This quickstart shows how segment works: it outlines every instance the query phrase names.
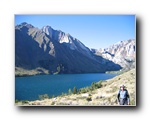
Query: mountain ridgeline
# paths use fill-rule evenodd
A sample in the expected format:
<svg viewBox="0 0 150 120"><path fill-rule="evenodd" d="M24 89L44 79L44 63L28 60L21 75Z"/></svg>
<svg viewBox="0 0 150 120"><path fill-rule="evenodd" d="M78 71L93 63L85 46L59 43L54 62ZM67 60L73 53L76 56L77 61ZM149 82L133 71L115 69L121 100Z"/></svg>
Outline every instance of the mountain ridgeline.
<svg viewBox="0 0 150 120"><path fill-rule="evenodd" d="M87 47L81 42L77 39L73 37L69 34L67 34L59 30L55 30L49 26L45 26L41 29L37 28L30 24L24 22L20 24L15 26L15 69L16 75L18 74L22 74L22 75L26 73L25 71L32 71L36 70L35 74L46 74L44 73L51 74L58 74L91 73L96 73L110 71L116 71L122 69L122 66L115 62L104 57L98 54L96 54Z"/></svg>
<svg viewBox="0 0 150 120"><path fill-rule="evenodd" d="M130 39L130 40L121 41L115 44L114 44L107 48L103 49L102 48L98 50L94 49L92 49L92 52L96 55L100 56L115 63L120 65L123 69L121 70L128 70L132 69L136 67L136 44L134 39Z"/></svg>

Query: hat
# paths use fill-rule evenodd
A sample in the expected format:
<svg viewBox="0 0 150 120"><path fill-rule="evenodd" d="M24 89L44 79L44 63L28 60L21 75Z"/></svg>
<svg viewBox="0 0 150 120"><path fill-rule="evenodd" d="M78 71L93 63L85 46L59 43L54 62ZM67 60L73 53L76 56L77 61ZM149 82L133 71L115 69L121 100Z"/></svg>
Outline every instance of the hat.
<svg viewBox="0 0 150 120"><path fill-rule="evenodd" d="M122 84L121 86L120 84L120 87L124 87L126 86Z"/></svg>

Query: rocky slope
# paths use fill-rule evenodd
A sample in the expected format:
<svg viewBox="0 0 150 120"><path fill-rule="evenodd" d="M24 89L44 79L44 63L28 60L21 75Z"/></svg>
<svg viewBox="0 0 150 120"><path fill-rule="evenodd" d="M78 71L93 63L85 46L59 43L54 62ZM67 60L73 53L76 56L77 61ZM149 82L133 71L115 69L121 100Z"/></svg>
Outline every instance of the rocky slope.
<svg viewBox="0 0 150 120"><path fill-rule="evenodd" d="M124 40L126 41L121 41L115 44L114 44L107 48L103 49L102 48L98 50L94 49L92 49L92 52L97 55L114 62L114 63L119 64L122 68L126 70L131 70L129 69L135 68L136 52L136 45L135 40Z"/></svg>
<svg viewBox="0 0 150 120"><path fill-rule="evenodd" d="M117 105L117 95L119 88L120 85L123 84L125 85L127 90L128 90L130 97L130 105L136 106L136 73L135 69L133 69L129 71L117 76L113 78L102 82L101 85L102 85L101 88L90 91L86 93L78 94L65 95L49 99L40 100L32 101L26 101L25 103L21 102L17 102L16 105L24 105L26 106L31 105L48 106L63 106L61 105L70 106L108 106L112 106Z"/></svg>
<svg viewBox="0 0 150 120"><path fill-rule="evenodd" d="M77 39L73 37L69 34L67 34L59 30L55 30L49 26L45 26L41 29L37 28L30 24L24 22L24 23L15 26L15 67L16 75L20 76L26 74L28 74L28 71L33 71L33 74L46 74L48 70L48 74L52 74L61 73L65 74L72 73L93 73L109 71L116 70L120 70L121 66L109 60L107 60L100 56L98 56L92 53L88 47L87 47L81 42ZM38 67L38 71L37 73L37 69Z"/></svg>

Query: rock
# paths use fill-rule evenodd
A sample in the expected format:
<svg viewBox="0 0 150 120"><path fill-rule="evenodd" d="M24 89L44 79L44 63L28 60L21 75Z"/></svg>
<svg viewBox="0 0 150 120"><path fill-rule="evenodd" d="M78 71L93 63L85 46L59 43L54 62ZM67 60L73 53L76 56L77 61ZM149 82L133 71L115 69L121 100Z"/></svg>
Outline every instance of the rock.
<svg viewBox="0 0 150 120"><path fill-rule="evenodd" d="M53 101L56 101L57 98L53 98Z"/></svg>
<svg viewBox="0 0 150 120"><path fill-rule="evenodd" d="M32 103L28 103L31 105L42 105L41 102L38 102L36 101Z"/></svg>
<svg viewBox="0 0 150 120"><path fill-rule="evenodd" d="M85 94L81 94L82 97L87 97L91 95L87 93L86 93Z"/></svg>

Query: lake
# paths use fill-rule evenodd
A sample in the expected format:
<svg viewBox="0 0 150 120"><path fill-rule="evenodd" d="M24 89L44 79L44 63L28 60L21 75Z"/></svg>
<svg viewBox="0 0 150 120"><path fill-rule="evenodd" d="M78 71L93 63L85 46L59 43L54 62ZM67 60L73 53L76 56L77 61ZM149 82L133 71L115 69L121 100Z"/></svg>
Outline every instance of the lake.
<svg viewBox="0 0 150 120"><path fill-rule="evenodd" d="M79 89L83 87L90 86L92 82L97 82L101 80L104 80L112 78L118 75L116 74L107 74L98 73L94 74L72 74L54 75L40 75L25 77L16 77L15 80L15 99L20 100L35 100L39 99L39 95L47 94L51 97L54 96L52 95L57 96L62 94L62 92L66 94L71 87L72 91L75 86L78 90Z"/></svg>

